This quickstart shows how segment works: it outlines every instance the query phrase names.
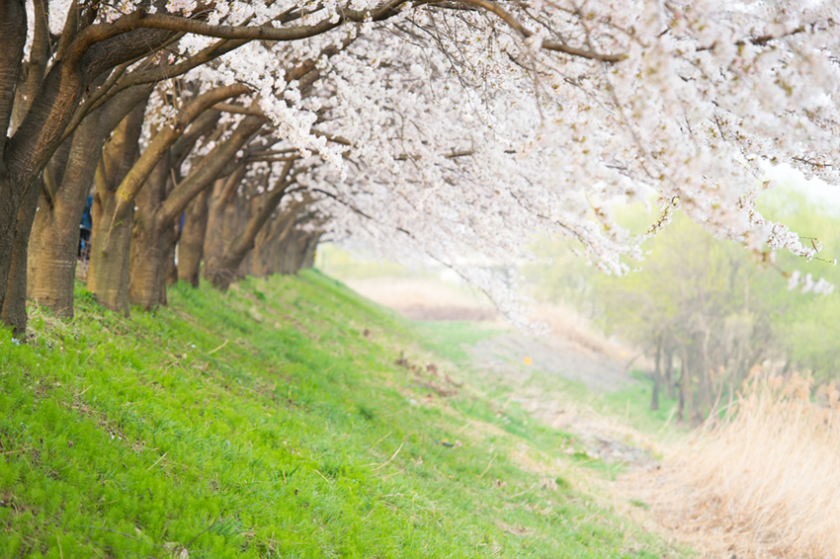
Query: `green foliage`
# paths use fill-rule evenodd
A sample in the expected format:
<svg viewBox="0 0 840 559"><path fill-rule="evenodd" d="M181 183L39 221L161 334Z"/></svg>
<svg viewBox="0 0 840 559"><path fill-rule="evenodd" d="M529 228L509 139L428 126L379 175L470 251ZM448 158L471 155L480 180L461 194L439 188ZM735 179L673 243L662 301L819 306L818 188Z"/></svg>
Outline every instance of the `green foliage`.
<svg viewBox="0 0 840 559"><path fill-rule="evenodd" d="M716 240L678 212L663 231L644 245L648 252L641 263L627 262L640 268L622 279L589 271L560 243L544 243L536 249L540 255L555 257L551 266L531 267L529 272L537 298L567 302L597 320L606 330L653 352L658 342L675 349L679 359L690 363L696 388L714 397L715 386L703 387L703 375L722 366L733 375L725 383L737 385L753 365L768 359L789 362L789 367L813 371L820 380L836 379L840 373L840 346L833 342L840 337L840 291L827 296L788 289L787 277L795 270L840 285L840 268L825 262L840 257L840 227L835 216L827 213L796 191L779 189L762 198L762 213L772 219L783 222L802 235L805 244L819 241L824 248L820 259L808 261L785 252L775 253L776 262L761 261L737 243ZM635 211L632 223L625 223L634 232L644 231L644 222ZM649 213L647 223L656 217Z"/></svg>
<svg viewBox="0 0 840 559"><path fill-rule="evenodd" d="M528 280L528 284L534 297L541 301L564 302L572 305L580 311L597 312L590 304L593 300L592 282L599 272L582 257L575 254L567 242L549 238L542 238L532 247L532 251L539 261L523 266L522 272Z"/></svg>
<svg viewBox="0 0 840 559"><path fill-rule="evenodd" d="M346 279L356 279L389 276L400 277L398 276L416 275L397 263L377 260L371 255L367 258L357 253L351 253L331 243L320 243L316 257L318 268L334 277Z"/></svg>
<svg viewBox="0 0 840 559"><path fill-rule="evenodd" d="M802 275L809 273L815 278L825 278L836 286L835 291L827 296L802 295L795 291L785 296L786 309L775 325L780 342L796 366L813 371L819 379L827 380L840 378L840 345L836 344L840 335L840 267L826 262L840 259L840 223L838 217L796 192L777 190L765 200L762 210L768 217L788 223L792 229L822 245L821 258L808 262L785 253L779 253L778 264L782 270L800 270Z"/></svg>
<svg viewBox="0 0 840 559"><path fill-rule="evenodd" d="M465 350L465 346L471 346L484 339L491 338L505 330L497 325L478 322L460 321L443 321L441 322L418 322L413 325L412 330L417 333L423 344L427 349L444 358L460 366L466 366L469 361L469 355Z"/></svg>
<svg viewBox="0 0 840 559"><path fill-rule="evenodd" d="M417 344L407 322L385 313L316 271L299 276L243 281L226 294L180 285L170 292L170 307L124 317L102 310L79 288L76 319L65 323L33 307L29 344L14 345L0 332L0 544L4 557L178 557L182 548L192 557L641 557L675 555L674 551L594 502L557 470L563 434L532 426L523 412L512 412L507 423L495 414L490 403L464 389L450 398L431 397L414 372L394 364L402 349L419 362L440 359ZM531 452L542 470L524 467L517 457ZM540 480L559 476L556 487L543 487Z"/></svg>

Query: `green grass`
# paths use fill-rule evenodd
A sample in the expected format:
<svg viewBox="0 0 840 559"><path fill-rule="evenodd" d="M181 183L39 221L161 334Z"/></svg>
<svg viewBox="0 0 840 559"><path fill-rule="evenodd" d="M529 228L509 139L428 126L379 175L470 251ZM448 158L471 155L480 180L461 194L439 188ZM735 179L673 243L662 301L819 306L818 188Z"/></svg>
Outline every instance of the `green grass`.
<svg viewBox="0 0 840 559"><path fill-rule="evenodd" d="M513 412L499 417L489 400L428 373L395 364L402 350L416 364L450 359L416 338L412 324L383 311L315 271L300 276L243 281L226 294L180 286L170 291L170 307L125 318L101 309L79 288L76 319L64 323L33 307L30 343L17 346L0 332L0 548L3 557L180 557L182 547L193 557L587 557L630 558L678 556L677 552L620 517L574 482L574 467L562 459L563 433L550 434Z"/></svg>
<svg viewBox="0 0 840 559"><path fill-rule="evenodd" d="M518 367L525 374L526 380L517 375L512 380L506 369L490 372L482 370L478 378L471 378L470 372L475 373L470 347L483 340L507 333L509 329L481 322L418 322L409 325L423 347L449 359L461 368L466 379L478 388L495 413L486 414L481 417L484 422L496 424L511 433L532 443L536 448L570 452L567 459L610 480L628 469L621 463L607 463L587 455L585 448L574 434L551 428L533 421L529 413L512 399L510 395L536 389L544 399L571 403L572 407L587 407L599 415L612 418L657 440L674 440L682 437L687 430L686 426L678 423L675 417L677 400L668 398L664 390L660 392L660 410L650 410L653 381L642 372L634 370L630 374L632 381L615 391L602 393L592 392L581 382L570 380L560 375L546 372L534 366L526 366L508 359L507 367ZM630 441L620 441L632 445Z"/></svg>
<svg viewBox="0 0 840 559"><path fill-rule="evenodd" d="M651 404L653 388L653 381L644 373L637 371L632 371L630 377L637 381L613 393L605 394L601 397L601 407L624 415L627 423L637 429L652 434L671 433L680 432L685 426L680 427L677 423L676 413L678 405L677 398L668 398L666 387L662 387L659 394L659 410L651 410Z"/></svg>
<svg viewBox="0 0 840 559"><path fill-rule="evenodd" d="M491 338L508 330L491 323L464 321L438 321L436 322L417 322L411 325L412 330L420 341L423 348L462 367L468 367L470 362L470 356L465 346L472 346L482 340Z"/></svg>

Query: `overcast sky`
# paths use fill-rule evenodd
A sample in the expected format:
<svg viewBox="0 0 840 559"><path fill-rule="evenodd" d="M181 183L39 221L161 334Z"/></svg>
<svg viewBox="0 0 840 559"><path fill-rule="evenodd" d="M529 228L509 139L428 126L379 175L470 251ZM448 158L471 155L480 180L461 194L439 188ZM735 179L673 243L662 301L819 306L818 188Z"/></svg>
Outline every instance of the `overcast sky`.
<svg viewBox="0 0 840 559"><path fill-rule="evenodd" d="M794 189L803 192L815 202L823 204L826 211L840 215L840 187L830 185L819 179L807 180L802 173L786 164L767 169L766 176L776 188L785 189Z"/></svg>

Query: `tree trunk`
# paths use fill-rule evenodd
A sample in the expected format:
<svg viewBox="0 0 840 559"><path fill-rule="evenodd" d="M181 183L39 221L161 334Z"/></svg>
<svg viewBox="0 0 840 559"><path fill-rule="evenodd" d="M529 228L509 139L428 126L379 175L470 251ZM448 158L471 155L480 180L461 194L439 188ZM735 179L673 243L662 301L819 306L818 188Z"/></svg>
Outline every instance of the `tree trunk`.
<svg viewBox="0 0 840 559"><path fill-rule="evenodd" d="M91 238L90 262L88 271L87 288L94 296L96 301L108 309L128 315L129 311L128 287L129 267L134 211L130 211L125 220L109 231L109 218L117 207L116 194L113 190L100 189L98 185L94 197L92 211L93 228Z"/></svg>
<svg viewBox="0 0 840 559"><path fill-rule="evenodd" d="M676 396L675 392L674 369L674 354L672 347L669 346L665 353L665 377L668 393L668 398L673 400Z"/></svg>
<svg viewBox="0 0 840 559"><path fill-rule="evenodd" d="M266 226L260 232L255 240L255 246L253 250L255 261L255 273L260 277L265 277L277 273L279 269L279 255L285 239L290 233L295 224L298 206L294 205L280 213Z"/></svg>
<svg viewBox="0 0 840 559"><path fill-rule="evenodd" d="M0 1L0 132L0 239L0 304L2 320L18 330L26 323L25 308L20 299L25 290L18 280L9 285L9 275L14 267L15 278L21 278L26 274L20 267L27 267L27 249L37 203L21 205L36 186L35 182L62 142L86 89L99 75L115 66L148 54L173 35L169 31L137 30L97 42L88 47L79 46L54 63L39 87L13 137L9 140L7 133L27 29L24 3L18 0ZM21 208L29 209L29 213L20 213Z"/></svg>
<svg viewBox="0 0 840 559"><path fill-rule="evenodd" d="M129 299L131 304L140 306L147 310L165 302L165 258L167 251L167 245L171 243L171 228L158 222L158 210L164 201L170 166L168 154L161 158L135 199L137 207L132 236L130 267Z"/></svg>
<svg viewBox="0 0 840 559"><path fill-rule="evenodd" d="M49 55L49 35L46 25L45 3L37 2L33 4L34 30L28 61L24 65L16 54L22 51L27 26L25 10L17 11L16 6L8 5L0 6L0 51L5 55L0 62L0 321L12 327L14 336L21 337L25 334L26 324L27 254L28 234L35 216L39 195L43 185L39 176L27 188L21 184L15 185L25 190L18 200L14 196L14 188L8 192L8 199L2 183L8 171L5 162L7 140L6 131L14 135L27 113L43 79ZM9 268L4 271L4 258L2 249L4 233L3 223L13 231L11 254L8 258ZM4 217L4 213L10 215L16 202L20 203L15 219ZM10 176L7 184L12 185ZM18 77L23 78L17 84Z"/></svg>
<svg viewBox="0 0 840 559"><path fill-rule="evenodd" d="M73 296L78 247L80 235L79 222L76 217L84 211L84 201L88 192L80 191L85 197L81 199L81 206L69 198L79 198L79 192L62 192L63 196L50 204L49 198L42 193L39 200L39 205L29 242L27 296L38 304L51 309L57 316L68 318L73 317Z"/></svg>
<svg viewBox="0 0 840 559"><path fill-rule="evenodd" d="M15 234L20 200L16 194L18 191L1 157L0 158L0 314L5 306L7 295L8 282L13 260Z"/></svg>
<svg viewBox="0 0 840 559"><path fill-rule="evenodd" d="M255 239L254 243L254 247L251 252L252 258L251 266L252 274L256 277L264 277L270 274L267 269L267 258L266 249L272 247L271 243L277 232L277 224L278 218L276 217L262 228Z"/></svg>
<svg viewBox="0 0 840 559"><path fill-rule="evenodd" d="M213 181L236 156L237 152L265 122L261 117L247 116L234 130L230 137L208 154L200 165L167 196L165 183L169 179L170 159L168 155L162 158L152 175L142 191L155 184L146 194L145 202L137 204L138 208L148 208L151 213L142 220L136 219L134 241L144 243L141 247L132 250L131 285L128 291L131 302L149 309L165 300L165 269L163 260L167 249L166 243L172 243L171 233L167 233L164 229L174 227L175 220L182 214L197 195L208 188ZM243 176L245 167L240 165Z"/></svg>
<svg viewBox="0 0 840 559"><path fill-rule="evenodd" d="M25 284L25 243L16 238L20 228L27 223L18 224L21 203L34 197L37 205L37 193L24 192L25 186L10 167L6 149L10 143L7 135L12 119L15 101L15 92L18 86L27 31L27 16L24 2L17 0L0 1L0 89L0 319L13 328L16 336L24 331L26 322L25 303L25 286L21 290L20 279L22 275Z"/></svg>
<svg viewBox="0 0 840 559"><path fill-rule="evenodd" d="M186 105L175 117L172 121L163 126L153 135L151 140L118 187L119 201L114 218L119 221L135 204L135 198L144 186L148 177L154 172L159 161L164 158L170 166L170 148L181 138L187 127L213 105L226 99L240 95L247 92L248 88L240 83L216 88L199 96Z"/></svg>
<svg viewBox="0 0 840 559"><path fill-rule="evenodd" d="M262 231L268 228L267 225L263 225L254 236L249 248L242 258L237 271L238 277L243 277L254 276L255 267L254 262L256 239ZM263 196L252 196L248 205L248 220L245 226L246 230L248 229L248 224L259 214ZM228 249L232 248L229 245Z"/></svg>
<svg viewBox="0 0 840 559"><path fill-rule="evenodd" d="M227 252L230 245L241 234L247 215L247 208L243 196L236 196L221 209L221 226L213 235L213 241L211 250L206 258L203 273L204 277L211 282L214 287L221 290L226 290L232 282L238 278L238 264L231 267Z"/></svg>
<svg viewBox="0 0 840 559"><path fill-rule="evenodd" d="M711 334L711 330L707 328L703 334L700 359L701 359L700 383L697 392L697 401L696 410L700 417L704 419L712 405L713 401L714 388L712 384L712 379L713 371L708 349Z"/></svg>
<svg viewBox="0 0 840 559"><path fill-rule="evenodd" d="M318 245L322 234L320 231L316 233L313 233L308 236L306 247L300 269L310 269L314 267L315 258L317 246Z"/></svg>
<svg viewBox="0 0 840 559"><path fill-rule="evenodd" d="M309 234L299 229L293 229L287 237L281 250L280 273L288 275L297 273L302 267L306 254Z"/></svg>
<svg viewBox="0 0 840 559"><path fill-rule="evenodd" d="M207 229L208 213L208 202L210 195L210 189L204 189L193 201L187 209L178 249L178 278L195 287L199 287L199 273L200 265L203 255L203 248Z"/></svg>
<svg viewBox="0 0 840 559"><path fill-rule="evenodd" d="M179 240L179 233L177 229L177 225L169 228L165 228L165 236L168 237L165 244L164 263L165 261L165 285L168 287L176 284L178 280L178 264L176 261L176 247ZM161 304L166 304L165 293Z"/></svg>
<svg viewBox="0 0 840 559"><path fill-rule="evenodd" d="M274 221L272 237L268 241L268 246L262 249L267 275L281 273L279 274L289 273L286 269L287 254L290 252L294 237L296 233L295 227L298 223L299 211L301 204L296 204L285 210L283 214Z"/></svg>
<svg viewBox="0 0 840 559"><path fill-rule="evenodd" d="M661 380L661 361L662 355L661 344L658 340L655 357L655 367L652 375L653 377L653 387L651 405L651 410L655 411L660 409L659 400L659 396Z"/></svg>
<svg viewBox="0 0 840 559"><path fill-rule="evenodd" d="M93 228L91 242L91 252L87 286L99 303L111 310L128 314L129 310L128 290L129 262L134 213L133 205L118 224L111 221L118 205L116 189L130 169L137 156L139 140L146 108L147 98L136 106L120 123L103 149L96 173L96 191L94 195L92 214Z"/></svg>
<svg viewBox="0 0 840 559"><path fill-rule="evenodd" d="M686 409L688 402L689 374L688 359L688 351L684 349L680 365L680 376L678 398L678 410L677 415L679 421L687 421L691 418L686 416Z"/></svg>
<svg viewBox="0 0 840 559"><path fill-rule="evenodd" d="M221 228L224 221L224 210L226 206L226 198L232 197L231 190L234 187L231 182L235 173L226 179L219 179L214 182L212 192L208 198L208 212L207 223L204 242L202 249L205 271L211 259L220 258L224 247L223 235Z"/></svg>
<svg viewBox="0 0 840 559"><path fill-rule="evenodd" d="M181 218L163 228L163 239L162 239L164 251L164 286L163 295L160 304L166 305L166 288L176 284L178 280L178 274L176 258L176 246L179 241L180 236ZM174 172L168 175L167 186L167 196L174 187ZM170 156L169 160L171 169L172 159Z"/></svg>
<svg viewBox="0 0 840 559"><path fill-rule="evenodd" d="M203 250L204 256L204 267L203 274L205 278L212 280L214 270L218 269L227 246L227 239L232 239L236 232L229 229L234 221L237 210L236 205L236 191L244 176L246 170L244 166L238 169L226 179L215 181L213 192L209 202L207 226Z"/></svg>
<svg viewBox="0 0 840 559"><path fill-rule="evenodd" d="M86 202L95 178L96 169L106 137L151 91L151 87L141 87L124 91L110 100L106 105L86 116L72 137L58 149L44 171L43 186L29 241L27 296L63 317L73 317L73 297L78 249L79 227Z"/></svg>
<svg viewBox="0 0 840 559"><path fill-rule="evenodd" d="M286 180L291 169L291 163L287 163L282 177L270 192L266 192L261 196L257 207L240 231L227 246L221 259L212 267L208 266L206 273L216 288L226 290L237 275L238 270L248 252L254 247L254 242L258 234L275 211L291 181ZM247 202L245 207L252 206Z"/></svg>
<svg viewBox="0 0 840 559"><path fill-rule="evenodd" d="M99 110L85 119L73 137L66 168L62 173L60 182L51 193L48 184L42 189L29 243L27 296L54 311L59 317L73 317L73 297L79 238L79 227L87 198L94 178L96 163L101 151Z"/></svg>
<svg viewBox="0 0 840 559"><path fill-rule="evenodd" d="M215 179L225 176L225 169L233 165L233 169L243 166L238 164L232 165L238 152L264 124L265 118L248 115L240 122L225 141L217 146L203 158L202 164L194 168L187 178L180 182L161 207L161 223L172 223L184 212L191 201L202 191L209 187Z"/></svg>
<svg viewBox="0 0 840 559"><path fill-rule="evenodd" d="M11 327L15 336L22 337L25 333L27 322L26 304L27 284L27 269L29 233L31 229L37 206L42 182L36 179L24 193L22 202L19 206L9 262L9 274L7 278L6 287L0 310L0 321Z"/></svg>

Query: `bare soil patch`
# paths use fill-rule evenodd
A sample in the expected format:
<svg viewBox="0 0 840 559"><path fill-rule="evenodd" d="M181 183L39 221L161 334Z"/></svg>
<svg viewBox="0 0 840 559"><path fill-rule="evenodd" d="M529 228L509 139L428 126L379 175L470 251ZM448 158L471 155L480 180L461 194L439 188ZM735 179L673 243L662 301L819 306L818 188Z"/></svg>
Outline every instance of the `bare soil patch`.
<svg viewBox="0 0 840 559"><path fill-rule="evenodd" d="M382 305L389 307L414 320L441 321L492 321L499 320L499 315L494 306L485 298L465 287L432 278L378 277L380 278L348 279L344 282L356 292Z"/></svg>

